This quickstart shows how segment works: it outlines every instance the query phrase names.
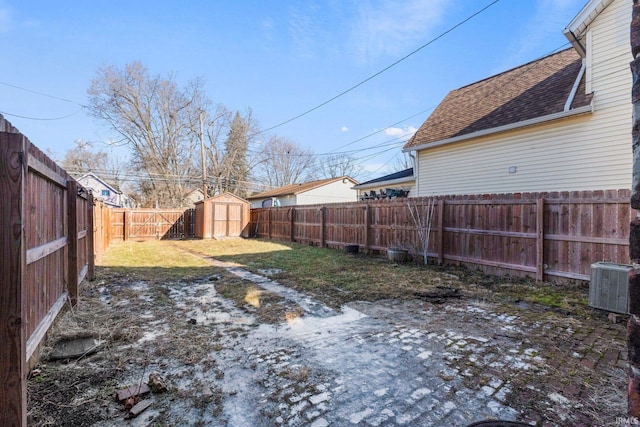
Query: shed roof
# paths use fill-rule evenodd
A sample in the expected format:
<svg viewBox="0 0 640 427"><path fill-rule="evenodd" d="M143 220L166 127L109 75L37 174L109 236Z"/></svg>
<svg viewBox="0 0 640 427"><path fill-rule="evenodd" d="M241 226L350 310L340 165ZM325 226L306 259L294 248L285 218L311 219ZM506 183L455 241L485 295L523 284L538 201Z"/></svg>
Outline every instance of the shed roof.
<svg viewBox="0 0 640 427"><path fill-rule="evenodd" d="M220 194L195 202L196 205L201 204L207 202L224 202L235 201L243 203L249 203L248 201L240 197L229 192L224 193Z"/></svg>
<svg viewBox="0 0 640 427"><path fill-rule="evenodd" d="M572 47L450 92L404 147L405 150L436 142L520 123L526 123L531 120L588 106L592 98L592 94L585 94L585 76L581 71L582 59ZM573 98L565 110L565 105L572 95ZM579 83L577 90L573 89L577 81Z"/></svg>
<svg viewBox="0 0 640 427"><path fill-rule="evenodd" d="M321 180L311 181L304 183L288 185L249 196L247 199L251 200L254 199L259 199L271 197L279 197L298 194L323 186L335 182L347 179L354 184L358 184L358 182L348 176L340 176L342 177L330 178Z"/></svg>
<svg viewBox="0 0 640 427"><path fill-rule="evenodd" d="M413 168L409 168L404 170L396 172L374 179L364 182L355 186L354 188L360 188L367 187L370 185L388 182L391 181L395 182L407 178L406 181L409 181L413 176Z"/></svg>

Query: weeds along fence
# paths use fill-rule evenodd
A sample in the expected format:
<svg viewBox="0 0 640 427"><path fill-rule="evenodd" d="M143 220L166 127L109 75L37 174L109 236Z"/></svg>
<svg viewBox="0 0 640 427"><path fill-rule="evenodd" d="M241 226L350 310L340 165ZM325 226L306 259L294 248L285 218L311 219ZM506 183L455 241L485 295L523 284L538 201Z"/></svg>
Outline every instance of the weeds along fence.
<svg viewBox="0 0 640 427"><path fill-rule="evenodd" d="M589 280L591 263L599 261L629 263L628 240L632 212L629 204L630 190L559 192L439 197L435 198L429 236L428 257L440 263L454 263L481 269L487 273L534 277L538 280L549 279L568 279ZM416 213L429 203L430 198L408 198L353 203L252 209L251 229L254 236L338 248L348 245L359 245L362 251L385 251L390 248L405 248L416 257L421 255L420 239L416 223L411 214L411 207Z"/></svg>
<svg viewBox="0 0 640 427"><path fill-rule="evenodd" d="M0 216L2 223L0 230L0 275L2 282L0 289L0 396L0 425L26 425L26 377L28 362L66 301L77 302L79 285L85 277L92 278L94 273L93 242L93 199L84 189L0 115Z"/></svg>

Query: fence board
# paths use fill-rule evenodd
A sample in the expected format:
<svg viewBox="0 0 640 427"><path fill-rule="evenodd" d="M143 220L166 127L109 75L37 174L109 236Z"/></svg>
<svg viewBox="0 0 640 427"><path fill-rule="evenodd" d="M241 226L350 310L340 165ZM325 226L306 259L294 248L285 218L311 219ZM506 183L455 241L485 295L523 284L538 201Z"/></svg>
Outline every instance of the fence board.
<svg viewBox="0 0 640 427"><path fill-rule="evenodd" d="M18 134L1 132L0 137L0 215L7 224L0 228L0 276L3 281L0 291L0 347L0 388L2 396L0 400L0 425L26 425L26 377L25 373L26 359L25 315L26 289L22 284L26 276L26 240L22 230L26 218L23 201L25 197L24 187L27 173L24 157L26 150L24 137Z"/></svg>
<svg viewBox="0 0 640 427"><path fill-rule="evenodd" d="M0 115L0 210L4 223L0 230L0 277L4 278L0 291L0 365L0 395L0 425L26 425L26 394L25 371L28 360L34 353L67 299L67 295L77 295L77 280L86 274L93 250L89 244L89 233L87 229L87 207L76 193L77 183ZM73 274L74 268L83 274Z"/></svg>
<svg viewBox="0 0 640 427"><path fill-rule="evenodd" d="M439 262L453 262L481 268L488 273L528 275L532 272L539 281L545 278L567 278L588 280L591 263L598 261L628 263L628 227L632 212L629 206L630 191L625 190L457 196L438 197L433 217L428 252ZM302 243L323 244L334 248L356 243L365 249L385 251L390 247L405 246L415 257L420 255L417 231L409 212L409 205L416 202L420 207L428 202L429 198L411 198L309 206L260 208L251 210L251 228L254 236L272 238L278 240L294 240ZM295 208L295 218L290 217Z"/></svg>
<svg viewBox="0 0 640 427"><path fill-rule="evenodd" d="M109 236L107 244L112 241L133 239L138 240L163 239L175 239L195 236L195 209L137 209L107 208L109 220L104 220L104 228Z"/></svg>

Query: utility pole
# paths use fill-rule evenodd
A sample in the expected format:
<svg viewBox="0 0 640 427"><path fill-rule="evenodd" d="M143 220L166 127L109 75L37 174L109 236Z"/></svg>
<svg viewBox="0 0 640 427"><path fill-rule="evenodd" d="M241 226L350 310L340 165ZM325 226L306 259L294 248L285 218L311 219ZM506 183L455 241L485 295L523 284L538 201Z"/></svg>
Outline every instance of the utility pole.
<svg viewBox="0 0 640 427"><path fill-rule="evenodd" d="M202 173L202 181L204 198L207 199L206 169L205 151L204 140L204 113L202 110L200 113L200 137L201 151Z"/></svg>

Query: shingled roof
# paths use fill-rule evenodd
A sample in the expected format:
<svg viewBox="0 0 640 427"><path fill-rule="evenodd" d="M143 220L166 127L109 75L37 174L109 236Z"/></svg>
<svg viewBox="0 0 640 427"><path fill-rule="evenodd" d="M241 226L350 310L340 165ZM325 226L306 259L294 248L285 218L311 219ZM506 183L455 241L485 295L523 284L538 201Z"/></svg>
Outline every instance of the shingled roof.
<svg viewBox="0 0 640 427"><path fill-rule="evenodd" d="M342 176L335 178L331 178L298 184L294 184L281 187L256 194L250 196L246 199L261 199L271 197L280 197L288 195L293 195L305 192L324 185L342 180L347 179L355 184L359 183L348 176Z"/></svg>
<svg viewBox="0 0 640 427"><path fill-rule="evenodd" d="M489 130L563 112L581 69L582 59L574 49L570 48L458 89L450 92L404 147L405 150L431 143ZM590 105L592 94L585 94L584 74L568 110Z"/></svg>
<svg viewBox="0 0 640 427"><path fill-rule="evenodd" d="M409 168L403 170L364 182L353 187L358 189L366 187L375 184L382 183L390 181L394 181L401 180L405 178L408 180L413 177L413 168Z"/></svg>

